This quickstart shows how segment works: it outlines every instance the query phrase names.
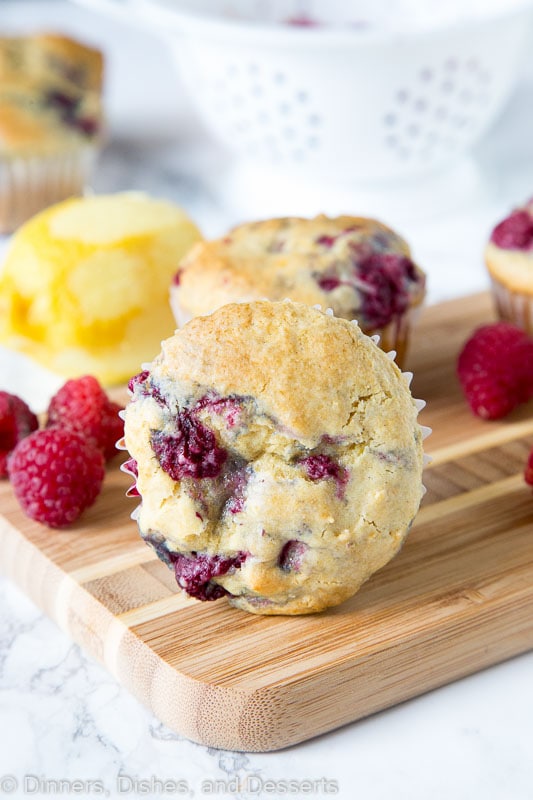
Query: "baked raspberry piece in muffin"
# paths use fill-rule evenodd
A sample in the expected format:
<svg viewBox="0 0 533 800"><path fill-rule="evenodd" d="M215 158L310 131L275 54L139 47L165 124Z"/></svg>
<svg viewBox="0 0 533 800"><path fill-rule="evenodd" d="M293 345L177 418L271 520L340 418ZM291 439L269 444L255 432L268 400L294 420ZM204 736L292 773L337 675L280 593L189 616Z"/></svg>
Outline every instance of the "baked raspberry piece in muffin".
<svg viewBox="0 0 533 800"><path fill-rule="evenodd" d="M357 325L299 303L259 301L224 306L209 316L196 318L163 343L161 352L152 365L129 383L132 397L125 414L125 439L131 457L125 468L136 479L133 494L142 497L135 514L143 537L175 572L178 585L198 599L211 600L227 595L232 605L259 614L297 614L315 612L344 601L397 552L417 511L422 491L422 430L417 422L417 405L400 370Z"/></svg>
<svg viewBox="0 0 533 800"><path fill-rule="evenodd" d="M170 290L172 308L178 325L182 325L192 317L209 313L224 304L266 298L273 300L288 298L311 305L319 304L323 309L331 307L337 316L350 320L356 318L365 334L380 334L384 351L395 349L398 353L398 364L403 362L414 311L422 303L425 292L425 273L413 262L407 243L394 231L373 219L344 216L336 218L319 216L313 219L291 218L275 219L242 225L231 230L226 237L196 245L180 264Z"/></svg>
<svg viewBox="0 0 533 800"><path fill-rule="evenodd" d="M500 319L512 322L533 335L533 198L523 206L512 211L510 215L496 225L492 232L485 251L485 259L491 282L494 301Z"/></svg>

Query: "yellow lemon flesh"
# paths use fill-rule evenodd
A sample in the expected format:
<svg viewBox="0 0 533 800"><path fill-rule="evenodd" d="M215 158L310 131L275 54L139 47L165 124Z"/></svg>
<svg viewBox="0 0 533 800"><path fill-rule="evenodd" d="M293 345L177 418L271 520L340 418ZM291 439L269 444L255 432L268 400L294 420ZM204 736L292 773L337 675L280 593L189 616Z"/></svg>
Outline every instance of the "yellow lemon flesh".
<svg viewBox="0 0 533 800"><path fill-rule="evenodd" d="M107 385L123 382L140 370L141 363L150 360L159 352L161 340L171 335L175 326L168 299L170 282L182 257L201 236L196 226L181 209L170 203L153 199L141 193L123 193L72 199L49 208L22 226L13 238L0 274L0 342L22 351L52 370L69 377L91 373Z"/></svg>

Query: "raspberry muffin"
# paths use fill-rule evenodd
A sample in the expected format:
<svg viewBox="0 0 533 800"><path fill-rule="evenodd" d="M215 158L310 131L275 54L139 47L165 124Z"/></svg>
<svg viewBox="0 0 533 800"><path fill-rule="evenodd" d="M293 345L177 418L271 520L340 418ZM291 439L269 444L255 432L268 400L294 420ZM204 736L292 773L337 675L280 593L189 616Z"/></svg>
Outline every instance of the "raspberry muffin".
<svg viewBox="0 0 533 800"><path fill-rule="evenodd" d="M46 206L82 192L92 168L102 136L102 109L101 104L103 57L100 51L67 37L54 34L37 34L24 37L0 37L0 233L10 232L31 216Z"/></svg>
<svg viewBox="0 0 533 800"><path fill-rule="evenodd" d="M412 399L405 375L356 325L301 303L260 301L224 306L209 316L196 318L162 344L162 352L150 366L130 382L132 397L125 413L125 442L131 456L124 469L135 477L133 492L143 499L135 513L142 537L174 571L179 586L199 600L214 600L226 595L233 606L257 614L302 614L320 611L347 599L398 551L417 511L422 493L422 430L417 422L418 404Z"/></svg>
<svg viewBox="0 0 533 800"><path fill-rule="evenodd" d="M493 295L498 313L501 319L513 322L529 333L533 335L533 198L522 207L515 210L495 227L485 250L485 259L491 280Z"/></svg>
<svg viewBox="0 0 533 800"><path fill-rule="evenodd" d="M200 236L198 229L182 210L173 204L155 199L141 193L120 193L68 200L43 211L22 226L11 241L0 280L0 341L12 348L21 350L50 369L68 377L91 374L107 385L125 381L136 372L140 361L152 358L159 350L162 339L172 334L175 325L168 301L168 284L179 260Z"/></svg>
<svg viewBox="0 0 533 800"><path fill-rule="evenodd" d="M337 316L350 320L356 318L365 334L380 334L384 351L397 350L400 364L405 354L413 312L422 302L425 291L425 275L412 261L408 245L398 234L376 220L345 216L332 219L321 216L312 219L290 218L275 219L241 225L219 240L205 242L193 249L182 262L171 287L171 303L178 326L195 316L208 313L224 304L266 298L273 300L288 298L311 305L319 304L324 308L331 307Z"/></svg>

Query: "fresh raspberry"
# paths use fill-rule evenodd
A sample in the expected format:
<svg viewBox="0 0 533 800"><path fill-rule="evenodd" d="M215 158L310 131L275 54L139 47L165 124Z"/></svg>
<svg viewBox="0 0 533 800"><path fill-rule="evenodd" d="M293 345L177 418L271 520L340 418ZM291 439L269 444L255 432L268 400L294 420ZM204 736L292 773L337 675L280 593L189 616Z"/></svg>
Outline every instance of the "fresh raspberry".
<svg viewBox="0 0 533 800"><path fill-rule="evenodd" d="M57 427L34 432L19 442L9 459L9 475L14 491L25 513L31 518L55 528L63 527L75 521L87 507L93 504L100 491L104 476L104 459L101 451L75 431Z"/></svg>
<svg viewBox="0 0 533 800"><path fill-rule="evenodd" d="M533 448L529 455L528 459L524 473L524 477L527 484L533 486Z"/></svg>
<svg viewBox="0 0 533 800"><path fill-rule="evenodd" d="M486 419L497 419L505 416L521 403L526 402L533 394L533 340L523 331L511 323L501 322L480 327L466 343L459 357L457 367L458 376L467 400L474 414Z"/></svg>
<svg viewBox="0 0 533 800"><path fill-rule="evenodd" d="M7 478L7 458L18 442L38 428L38 420L25 402L17 396L4 391L0 391L0 478Z"/></svg>
<svg viewBox="0 0 533 800"><path fill-rule="evenodd" d="M491 235L491 241L500 248L505 249L511 249L528 250L533 244L533 217L525 210L521 209L513 212L495 227Z"/></svg>
<svg viewBox="0 0 533 800"><path fill-rule="evenodd" d="M122 420L117 416L122 407L110 400L94 376L86 376L67 381L51 400L48 410L48 418L47 427L58 426L79 432L86 438L90 439L95 445L103 451L106 460L111 459L117 452L115 444L124 434L124 426Z"/></svg>

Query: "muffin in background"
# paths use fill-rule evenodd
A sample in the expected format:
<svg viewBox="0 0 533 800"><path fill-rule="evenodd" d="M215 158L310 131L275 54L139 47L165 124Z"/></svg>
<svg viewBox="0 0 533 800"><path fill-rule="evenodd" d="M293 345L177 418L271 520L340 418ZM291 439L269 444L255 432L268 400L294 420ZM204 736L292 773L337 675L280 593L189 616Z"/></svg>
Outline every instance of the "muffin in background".
<svg viewBox="0 0 533 800"><path fill-rule="evenodd" d="M362 330L369 335L380 334L383 350L397 350L400 365L405 357L413 315L421 304L425 294L425 275L412 260L408 245L397 233L376 220L349 216L330 218L322 215L313 219L295 218L273 219L240 225L220 239L199 243L182 261L170 289L171 303L177 323L181 326L193 317L209 313L227 303L261 299L280 300L287 298L310 305L318 304L323 308L332 308L335 315L347 319L357 319Z"/></svg>
<svg viewBox="0 0 533 800"><path fill-rule="evenodd" d="M100 51L68 37L52 33L44 33L21 37L0 37L0 233L11 232L23 222L48 205L82 193L90 175L102 138L103 118L101 98L103 74L103 57Z"/></svg>
<svg viewBox="0 0 533 800"><path fill-rule="evenodd" d="M183 254L201 237L198 229L182 210L171 203L157 200L141 193L120 193L71 199L47 209L23 225L13 236L0 277L0 342L27 354L50 369L68 377L91 374L107 385L122 382L138 371L139 365L159 352L161 340L173 333L175 325L168 301L168 284Z"/></svg>
<svg viewBox="0 0 533 800"><path fill-rule="evenodd" d="M423 431L416 420L420 404L412 398L405 375L356 325L301 303L258 301L225 305L208 316L195 318L162 344L162 351L147 370L130 381L132 397L125 414L125 439L131 458L123 468L133 476L142 501L135 514L142 536L174 572L179 586L198 600L215 600L227 594L232 605L255 614L308 614L339 604L354 594L369 576L393 557L405 539L422 497Z"/></svg>
<svg viewBox="0 0 533 800"><path fill-rule="evenodd" d="M494 227L485 250L485 261L491 280L492 291L497 311L500 318L514 323L529 333L533 335L533 198L523 206L512 211L512 213Z"/></svg>

